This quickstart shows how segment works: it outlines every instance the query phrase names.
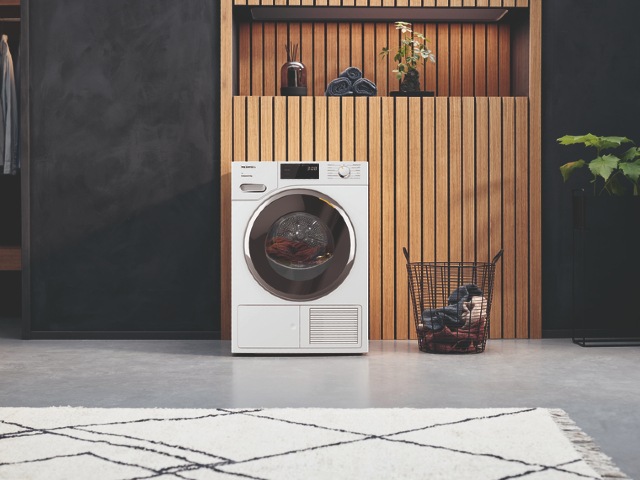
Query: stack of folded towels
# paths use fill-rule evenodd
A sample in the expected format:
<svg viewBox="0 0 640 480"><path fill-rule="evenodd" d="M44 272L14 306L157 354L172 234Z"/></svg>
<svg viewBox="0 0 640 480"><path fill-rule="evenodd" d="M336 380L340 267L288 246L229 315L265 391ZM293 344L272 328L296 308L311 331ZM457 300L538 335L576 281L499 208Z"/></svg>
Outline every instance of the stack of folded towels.
<svg viewBox="0 0 640 480"><path fill-rule="evenodd" d="M327 87L325 92L325 96L375 96L377 92L377 88L375 84L369 80L363 77L362 71L356 67L349 67L341 72L338 78L331 81Z"/></svg>

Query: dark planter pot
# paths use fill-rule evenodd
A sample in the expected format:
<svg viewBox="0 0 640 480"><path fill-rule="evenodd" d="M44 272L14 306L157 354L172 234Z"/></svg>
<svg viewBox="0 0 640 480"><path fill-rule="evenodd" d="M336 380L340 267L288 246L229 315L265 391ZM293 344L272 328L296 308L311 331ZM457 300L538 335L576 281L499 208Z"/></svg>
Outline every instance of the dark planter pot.
<svg viewBox="0 0 640 480"><path fill-rule="evenodd" d="M640 344L640 309L637 304L640 290L640 197L587 196L584 191L575 191L573 197L573 285L572 294L574 342L584 346Z"/></svg>

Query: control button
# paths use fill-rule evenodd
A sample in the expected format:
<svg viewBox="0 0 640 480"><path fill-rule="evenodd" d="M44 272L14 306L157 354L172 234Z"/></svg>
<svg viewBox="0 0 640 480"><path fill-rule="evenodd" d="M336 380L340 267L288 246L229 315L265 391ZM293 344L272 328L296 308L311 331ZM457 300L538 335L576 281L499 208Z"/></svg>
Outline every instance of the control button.
<svg viewBox="0 0 640 480"><path fill-rule="evenodd" d="M266 185L262 184L256 184L246 183L240 185L240 189L244 192L258 193L265 192L266 190Z"/></svg>
<svg viewBox="0 0 640 480"><path fill-rule="evenodd" d="M349 177L351 172L350 171L349 167L345 166L341 166L338 170L338 173L341 178L347 178Z"/></svg>

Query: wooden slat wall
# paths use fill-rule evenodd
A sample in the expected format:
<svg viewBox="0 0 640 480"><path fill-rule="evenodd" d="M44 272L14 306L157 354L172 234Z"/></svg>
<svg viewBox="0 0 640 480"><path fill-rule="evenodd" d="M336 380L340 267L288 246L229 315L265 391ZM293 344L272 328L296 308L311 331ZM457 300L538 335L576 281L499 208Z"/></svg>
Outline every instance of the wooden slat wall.
<svg viewBox="0 0 640 480"><path fill-rule="evenodd" d="M348 7L357 6L368 7L366 6L403 7L409 6L414 7L432 7L436 6L441 7L502 7L506 8L519 7L529 7L529 0L234 0L234 5L261 5L266 6L270 5L313 6L343 6Z"/></svg>
<svg viewBox="0 0 640 480"><path fill-rule="evenodd" d="M539 338L541 334L541 175L541 75L541 0L407 0L409 6L530 7L529 97L510 98L509 68L504 65L510 56L510 29L495 24L415 25L417 31L425 32L440 59L421 73L430 89L435 89L440 98L394 99L383 96L389 90L398 87L388 63L379 61L377 54L395 35L386 24L351 24L349 30L336 24L307 23L297 24L275 23L236 26L236 61L242 60L238 84L233 85L228 74L221 77L221 107L224 119L221 123L221 232L230 232L230 161L288 161L367 160L370 166L370 339L416 338L406 290L406 275L400 247L408 245L415 260L488 260L502 247L506 257L498 264L491 325L491 337ZM322 95L327 79L337 73L348 56L351 62L360 60L366 76L376 82L382 96L371 98L327 98ZM279 97L279 68L284 62L284 42L288 37L300 42L303 61L309 66L309 86L315 97L299 98ZM221 235L222 338L230 339L230 235ZM288 5L323 5L394 6L397 2L388 0L238 0L234 4ZM232 0L221 0L221 65L233 64Z"/></svg>
<svg viewBox="0 0 640 480"><path fill-rule="evenodd" d="M413 99L384 97L366 98L233 97L233 161L322 161L331 160L370 162L370 259L371 339L404 339L416 336L409 300L403 246L408 246L414 259L428 261L488 261L503 247L504 256L497 269L491 324L491 337L496 338L529 337L530 312L529 238L530 234L528 182L533 166L529 160L529 100L525 97L464 97ZM274 126L263 118L272 111L277 113ZM272 156L271 145L280 153Z"/></svg>
<svg viewBox="0 0 640 480"><path fill-rule="evenodd" d="M393 24L375 23L256 23L239 25L237 59L239 69L237 91L240 96L279 95L280 81L280 69L286 60L284 46L288 41L299 44L302 60L307 68L308 95L323 96L327 84L349 65L361 67L365 76L378 85L378 95L387 96L389 91L399 89L399 82L392 71L395 67L392 59L383 60L378 56L383 46L398 46L401 36ZM511 87L510 44L510 27L506 24L421 24L414 24L414 30L425 34L431 41L430 47L436 53L437 61L420 68L423 89L426 76L426 89L435 91L437 96L509 96Z"/></svg>

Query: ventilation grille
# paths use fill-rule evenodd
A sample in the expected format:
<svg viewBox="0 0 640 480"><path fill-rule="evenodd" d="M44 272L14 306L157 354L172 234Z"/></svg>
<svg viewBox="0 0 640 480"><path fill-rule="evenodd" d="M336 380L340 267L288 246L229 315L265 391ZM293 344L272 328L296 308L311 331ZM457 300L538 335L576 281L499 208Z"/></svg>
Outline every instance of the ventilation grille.
<svg viewBox="0 0 640 480"><path fill-rule="evenodd" d="M309 344L323 344L358 345L359 335L359 311L357 307L351 308L309 308L310 323Z"/></svg>

